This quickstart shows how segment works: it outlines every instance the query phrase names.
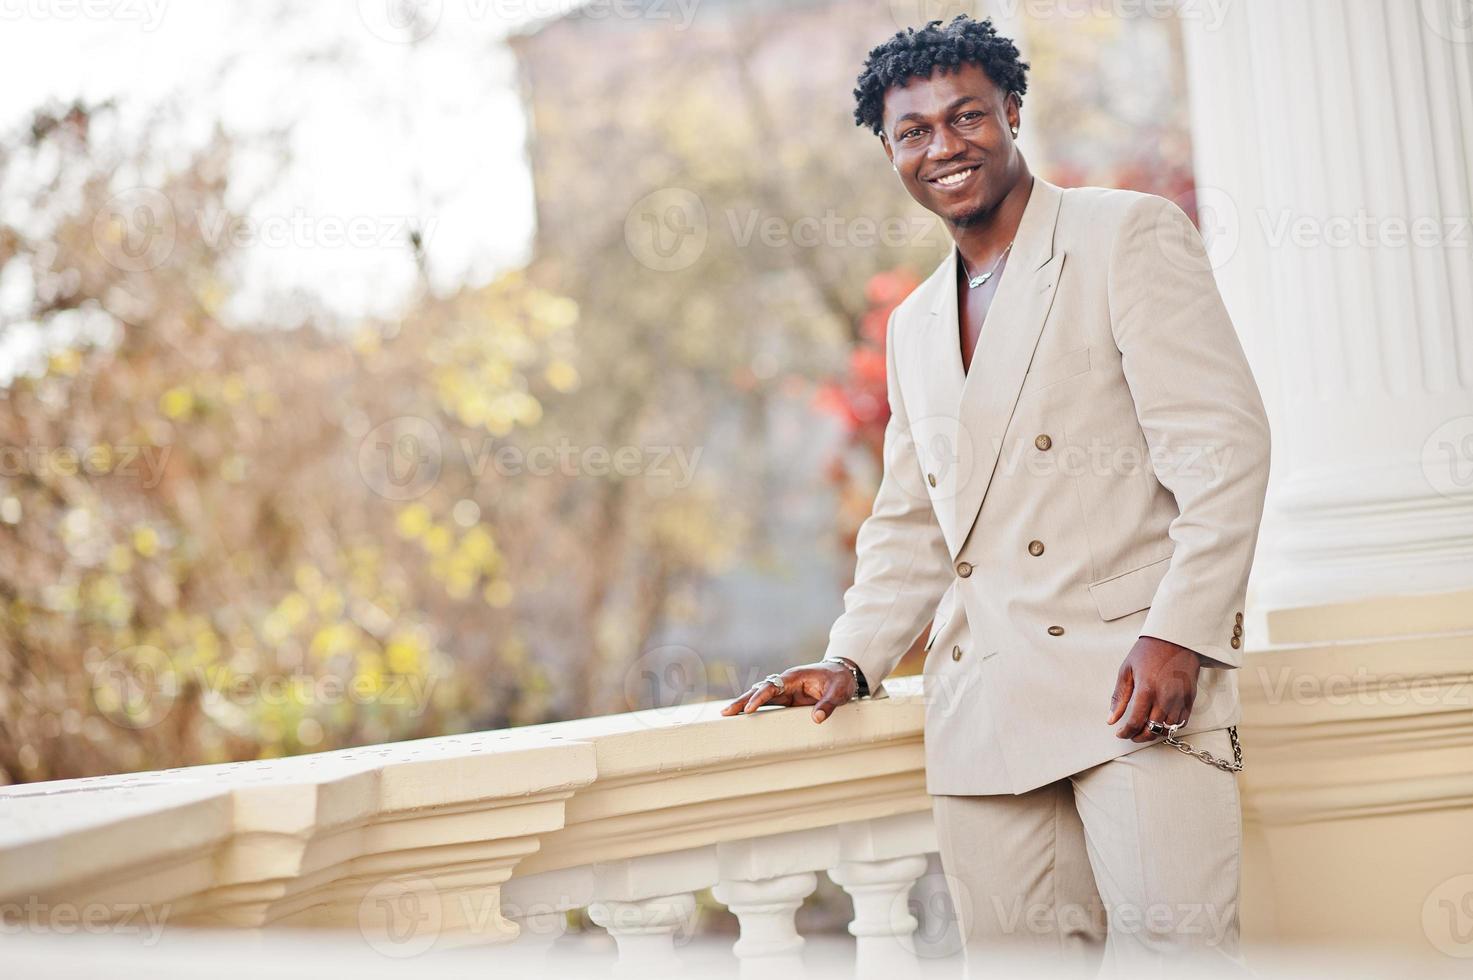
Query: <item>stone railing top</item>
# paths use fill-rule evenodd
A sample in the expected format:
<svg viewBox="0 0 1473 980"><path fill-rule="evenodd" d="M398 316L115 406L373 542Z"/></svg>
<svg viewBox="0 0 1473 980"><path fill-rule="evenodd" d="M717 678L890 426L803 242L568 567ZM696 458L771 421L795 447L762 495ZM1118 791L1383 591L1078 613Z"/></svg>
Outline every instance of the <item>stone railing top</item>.
<svg viewBox="0 0 1473 980"><path fill-rule="evenodd" d="M169 903L177 919L225 925L339 921L350 914L365 889L387 875L454 876L458 887L495 888L516 872L538 871L925 808L920 677L890 681L890 696L844 706L822 725L813 724L808 710L764 709L751 716L723 717L716 701L490 732L442 737L288 758L19 785L0 789L0 902L27 899ZM788 790L788 805L775 813L771 793ZM861 755L864 759L834 765L835 753Z"/></svg>

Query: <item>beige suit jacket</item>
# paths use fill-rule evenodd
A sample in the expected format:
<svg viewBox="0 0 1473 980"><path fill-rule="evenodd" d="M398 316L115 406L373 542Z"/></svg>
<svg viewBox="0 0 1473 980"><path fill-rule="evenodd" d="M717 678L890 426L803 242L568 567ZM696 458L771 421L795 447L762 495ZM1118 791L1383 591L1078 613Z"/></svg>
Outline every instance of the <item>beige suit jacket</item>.
<svg viewBox="0 0 1473 980"><path fill-rule="evenodd" d="M860 665L875 696L885 696L881 683L931 619L925 667L927 791L934 794L1021 793L1147 745L1116 737L1107 719L1118 670L1139 635L1153 636L1190 648L1220 665L1200 671L1197 697L1183 735L1237 723L1243 606L1268 476L1270 434L1261 398L1218 290L1200 235L1180 208L1160 196L1103 188L1063 189L1037 177L968 372L961 367L955 282L957 249L891 314L886 347L890 409L883 476L872 511L858 533L856 576L824 656L848 656Z"/></svg>

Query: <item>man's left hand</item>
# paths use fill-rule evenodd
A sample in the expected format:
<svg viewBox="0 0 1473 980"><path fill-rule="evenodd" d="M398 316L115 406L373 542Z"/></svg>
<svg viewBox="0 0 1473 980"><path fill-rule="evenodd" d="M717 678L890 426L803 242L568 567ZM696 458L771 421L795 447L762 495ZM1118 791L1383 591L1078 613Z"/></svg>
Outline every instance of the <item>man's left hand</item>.
<svg viewBox="0 0 1473 980"><path fill-rule="evenodd" d="M1146 729L1146 723L1152 719L1168 725L1187 721L1194 703L1201 660L1193 650L1154 637L1140 636L1120 668L1111 702L1111 710L1107 723L1113 725L1124 716L1126 721L1116 730L1117 737L1146 743L1159 737Z"/></svg>

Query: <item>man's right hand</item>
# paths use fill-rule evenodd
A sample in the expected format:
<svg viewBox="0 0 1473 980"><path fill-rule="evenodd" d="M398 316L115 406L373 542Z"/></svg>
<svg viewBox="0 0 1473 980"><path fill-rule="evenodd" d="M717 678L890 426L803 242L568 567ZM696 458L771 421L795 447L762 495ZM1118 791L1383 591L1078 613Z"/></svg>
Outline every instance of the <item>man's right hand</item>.
<svg viewBox="0 0 1473 980"><path fill-rule="evenodd" d="M842 663L830 660L791 667L781 674L783 685L782 691L764 680L757 683L722 709L723 715L754 712L761 706L769 703L784 706L814 706L812 717L815 723L821 723L839 706L853 699L858 687L854 674Z"/></svg>

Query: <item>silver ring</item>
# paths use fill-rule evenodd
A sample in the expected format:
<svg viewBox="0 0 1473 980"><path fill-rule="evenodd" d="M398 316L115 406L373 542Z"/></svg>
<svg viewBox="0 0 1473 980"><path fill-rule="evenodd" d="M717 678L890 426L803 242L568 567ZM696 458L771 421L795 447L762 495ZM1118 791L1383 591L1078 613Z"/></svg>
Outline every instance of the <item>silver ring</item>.
<svg viewBox="0 0 1473 980"><path fill-rule="evenodd" d="M1184 720L1168 726L1157 720L1152 719L1148 721L1147 726L1148 731L1154 734L1161 735L1172 735L1185 724Z"/></svg>
<svg viewBox="0 0 1473 980"><path fill-rule="evenodd" d="M777 693L780 695L785 692L785 684L780 674L773 673L764 678L764 683L769 684L777 688Z"/></svg>

